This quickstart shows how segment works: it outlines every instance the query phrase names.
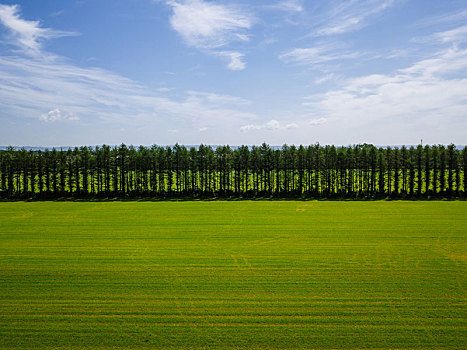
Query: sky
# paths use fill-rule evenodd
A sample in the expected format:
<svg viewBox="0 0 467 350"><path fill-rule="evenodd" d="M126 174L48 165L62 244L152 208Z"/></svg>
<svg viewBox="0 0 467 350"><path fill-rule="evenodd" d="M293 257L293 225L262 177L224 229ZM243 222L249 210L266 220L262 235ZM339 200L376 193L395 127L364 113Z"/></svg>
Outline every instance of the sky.
<svg viewBox="0 0 467 350"><path fill-rule="evenodd" d="M136 145L209 144L249 145L316 144L349 145L363 143L379 145L449 144L467 144L467 1L463 0L249 0L68 0L0 1L0 145L27 146L46 146L115 145L123 143Z"/></svg>

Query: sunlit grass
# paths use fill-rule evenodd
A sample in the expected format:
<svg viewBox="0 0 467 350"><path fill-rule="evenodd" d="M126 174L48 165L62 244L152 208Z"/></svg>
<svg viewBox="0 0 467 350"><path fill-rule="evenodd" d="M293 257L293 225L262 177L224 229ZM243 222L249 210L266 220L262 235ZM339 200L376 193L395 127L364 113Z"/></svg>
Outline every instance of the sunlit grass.
<svg viewBox="0 0 467 350"><path fill-rule="evenodd" d="M467 274L467 202L341 202L295 201L285 202L250 201L230 202L209 202L66 202L0 203L0 348L283 348L467 348L466 294Z"/></svg>

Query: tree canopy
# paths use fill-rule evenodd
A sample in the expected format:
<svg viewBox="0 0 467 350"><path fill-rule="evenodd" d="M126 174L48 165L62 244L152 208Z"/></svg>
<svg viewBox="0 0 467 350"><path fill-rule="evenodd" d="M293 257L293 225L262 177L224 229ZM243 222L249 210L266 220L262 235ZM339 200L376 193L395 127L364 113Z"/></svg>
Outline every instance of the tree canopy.
<svg viewBox="0 0 467 350"><path fill-rule="evenodd" d="M65 150L51 149L35 151L10 147L0 153L0 195L4 198L55 198L66 197L87 198L91 197L110 198L142 197L165 198L225 197L246 198L264 197L317 198L379 198L383 197L420 198L441 196L452 197L465 197L467 158L467 148L459 150L452 144L447 146L441 145L409 147L377 147L366 144L343 147L314 145L304 146L284 145L280 148L274 148L264 143L260 146L218 147L203 145L188 148L177 144L172 147L155 146L150 147L118 146L77 147Z"/></svg>

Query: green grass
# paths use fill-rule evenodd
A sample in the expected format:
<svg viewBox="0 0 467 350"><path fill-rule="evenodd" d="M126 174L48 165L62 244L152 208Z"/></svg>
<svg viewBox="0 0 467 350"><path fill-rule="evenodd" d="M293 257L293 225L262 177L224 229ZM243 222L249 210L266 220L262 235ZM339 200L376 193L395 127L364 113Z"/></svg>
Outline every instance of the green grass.
<svg viewBox="0 0 467 350"><path fill-rule="evenodd" d="M467 349L466 289L467 281L467 202L286 202L250 201L232 202L209 202L20 202L0 203L0 349L63 348L191 348L251 349L260 348L440 348Z"/></svg>

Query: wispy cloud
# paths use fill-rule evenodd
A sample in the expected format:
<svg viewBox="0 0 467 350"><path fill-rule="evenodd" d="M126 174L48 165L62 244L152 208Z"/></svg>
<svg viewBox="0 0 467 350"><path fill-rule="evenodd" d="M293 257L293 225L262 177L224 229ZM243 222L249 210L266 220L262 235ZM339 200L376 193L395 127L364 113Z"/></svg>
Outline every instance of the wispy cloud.
<svg viewBox="0 0 467 350"><path fill-rule="evenodd" d="M319 85L333 80L336 79L336 75L333 73L329 73L315 80L315 84Z"/></svg>
<svg viewBox="0 0 467 350"><path fill-rule="evenodd" d="M297 123L292 122L287 124L283 126L279 121L273 119L268 122L264 124L248 124L241 127L240 130L241 132L245 132L257 130L270 130L268 131L281 130L296 129L299 127Z"/></svg>
<svg viewBox="0 0 467 350"><path fill-rule="evenodd" d="M304 11L304 9L303 5L304 1L302 0L285 0L276 3L269 6L269 8L278 10L291 13L299 13Z"/></svg>
<svg viewBox="0 0 467 350"><path fill-rule="evenodd" d="M429 44L433 45L446 44L459 44L467 42L467 25L462 25L451 29L442 31L438 31L426 36L422 37L418 37L412 38L411 42L418 44Z"/></svg>
<svg viewBox="0 0 467 350"><path fill-rule="evenodd" d="M438 32L433 35L433 38L440 41L444 43L456 43L467 42L467 25L464 25L453 29L441 32Z"/></svg>
<svg viewBox="0 0 467 350"><path fill-rule="evenodd" d="M296 48L279 56L280 59L287 63L302 65L310 65L323 63L331 61L356 58L360 56L359 52L344 51L336 45L323 44L312 47L304 48Z"/></svg>
<svg viewBox="0 0 467 350"><path fill-rule="evenodd" d="M418 26L437 26L441 24L458 23L464 23L467 18L467 9L463 9L455 12L446 13L429 18L422 19L418 22Z"/></svg>
<svg viewBox="0 0 467 350"><path fill-rule="evenodd" d="M246 42L250 40L248 33L253 21L252 16L246 13L239 8L232 5L223 5L201 0L187 0L175 1L171 0L166 3L172 7L173 11L170 21L172 28L177 31L187 44L209 54L230 58L226 68L233 70L243 70L246 65L243 60L244 54L237 51L216 51L220 48L236 42Z"/></svg>
<svg viewBox="0 0 467 350"><path fill-rule="evenodd" d="M43 41L50 39L67 36L79 35L73 32L59 31L41 27L39 21L29 21L21 18L19 12L19 5L6 5L0 4L0 21L9 31L11 36L10 43L16 46L26 53L32 55L38 55L41 51Z"/></svg>
<svg viewBox="0 0 467 350"><path fill-rule="evenodd" d="M371 19L378 17L383 12L395 4L398 0L349 0L345 1L330 1L328 2L329 9L315 18L318 24L316 29L309 35L313 36L324 36L342 34L359 29L369 24Z"/></svg>
<svg viewBox="0 0 467 350"><path fill-rule="evenodd" d="M133 81L111 72L97 68L81 68L60 60L52 61L14 56L10 57L0 57L0 105L5 113L11 113L31 118L38 118L44 121L71 119L71 115L85 123L99 122L121 122L126 123L137 120L139 116L150 116L153 120L162 118L187 125L205 124L214 125L231 124L255 118L253 114L240 111L242 107L248 105L248 101L234 96L203 92L188 91L177 99L164 97L156 90L152 91Z"/></svg>
<svg viewBox="0 0 467 350"><path fill-rule="evenodd" d="M203 49L210 49L222 47L234 41L248 41L249 39L245 30L249 29L252 24L252 18L236 7L211 3L201 0L186 0L184 1L168 1L167 3L174 9L170 21L172 28L177 31L188 45Z"/></svg>
<svg viewBox="0 0 467 350"><path fill-rule="evenodd" d="M327 118L323 118L323 117L321 118L311 119L308 123L309 125L316 126L324 124L329 120Z"/></svg>
<svg viewBox="0 0 467 350"><path fill-rule="evenodd" d="M243 59L245 55L239 52L233 51L221 51L216 53L219 54L217 55L227 58L228 60L227 68L231 70L237 71L242 70L246 68L246 64Z"/></svg>
<svg viewBox="0 0 467 350"><path fill-rule="evenodd" d="M375 74L347 80L341 88L308 97L310 101L303 103L318 115L328 119L357 135L363 132L361 128L372 130L378 129L377 135L386 129L386 133L391 134L397 132L416 135L433 134L433 129L437 132L459 137L459 130L467 130L467 96L465 92L467 88L467 50L458 49L454 47L439 53L432 58L419 61L408 67L389 75Z"/></svg>
<svg viewBox="0 0 467 350"><path fill-rule="evenodd" d="M211 102L209 103L236 105L247 105L251 104L251 101L235 96L223 94L218 94L209 92L195 91L191 90L187 91L187 95L196 98L202 98L206 101Z"/></svg>
<svg viewBox="0 0 467 350"><path fill-rule="evenodd" d="M39 118L41 121L48 122L64 121L65 120L76 121L80 119L71 112L68 113L56 108L46 113L42 114Z"/></svg>
<svg viewBox="0 0 467 350"><path fill-rule="evenodd" d="M191 128L199 129L209 125L212 130L219 128L237 128L247 121L257 119L257 116L244 110L250 101L233 96L206 92L189 91L179 94L175 97L169 97L167 88L151 89L133 80L104 69L78 67L62 57L51 55L33 55L16 53L10 56L0 56L0 106L2 119L12 117L45 122L73 121L82 126L113 125L139 127L156 125L160 136L175 125L178 129ZM33 42L29 44L28 49L41 51L39 39L57 37L60 32L48 29L44 32L37 22L30 22L21 20L18 7L0 8L12 12L20 24L10 24L22 33L26 33L27 29L20 29L21 25L31 29ZM241 55L231 54L231 64L241 65ZM17 37L18 43L23 39Z"/></svg>
<svg viewBox="0 0 467 350"><path fill-rule="evenodd" d="M56 17L61 16L66 12L63 10L58 10L60 11L56 11L50 14L49 16L52 17Z"/></svg>

